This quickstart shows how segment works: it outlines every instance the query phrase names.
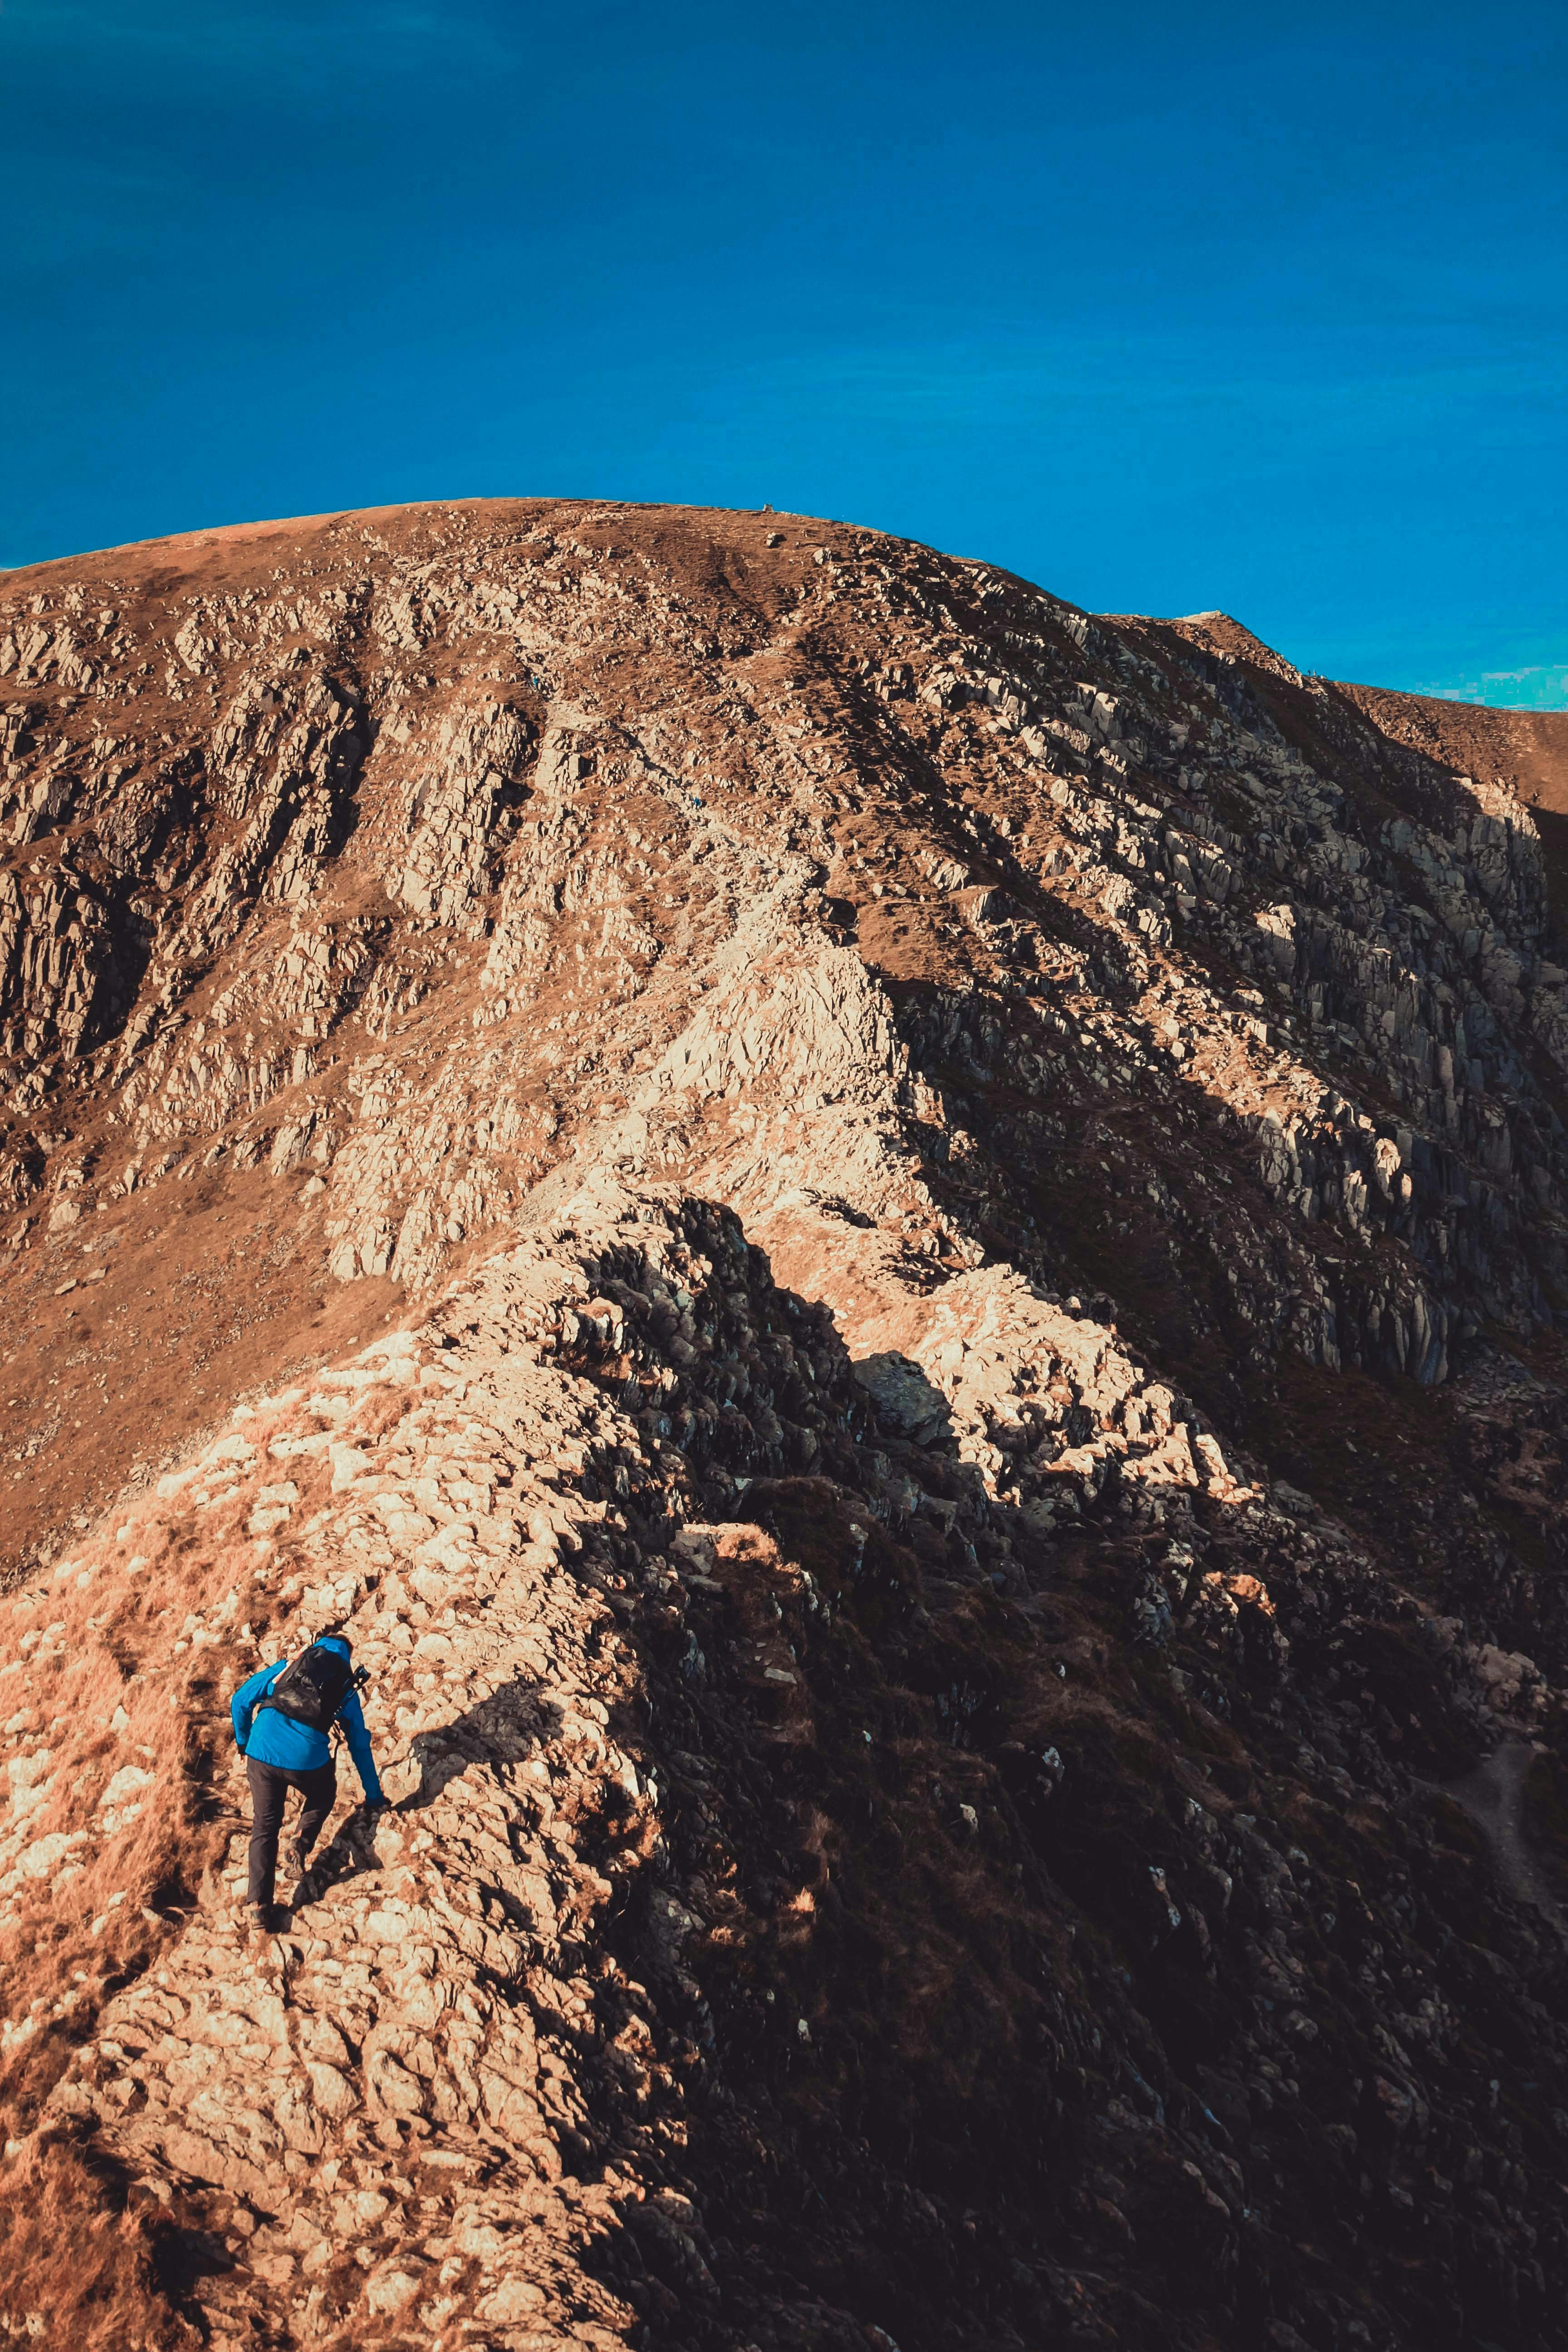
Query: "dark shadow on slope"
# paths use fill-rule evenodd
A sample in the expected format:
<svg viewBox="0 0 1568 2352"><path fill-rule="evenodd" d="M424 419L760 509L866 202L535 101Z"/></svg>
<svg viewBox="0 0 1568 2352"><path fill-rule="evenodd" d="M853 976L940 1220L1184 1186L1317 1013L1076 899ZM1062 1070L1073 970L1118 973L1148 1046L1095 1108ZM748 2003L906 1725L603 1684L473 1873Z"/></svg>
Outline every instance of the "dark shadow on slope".
<svg viewBox="0 0 1568 2352"><path fill-rule="evenodd" d="M1568 1943L1568 1922L1551 1895L1525 1832L1524 1788L1534 1759L1534 1748L1527 1738L1507 1738L1479 1767L1449 1787L1447 1793L1472 1817L1487 1840L1505 1889L1515 1902L1539 1909L1561 1937Z"/></svg>
<svg viewBox="0 0 1568 2352"><path fill-rule="evenodd" d="M1531 809L1541 837L1542 858L1546 872L1550 908L1550 936L1560 955L1568 952L1568 811L1536 804Z"/></svg>
<svg viewBox="0 0 1568 2352"><path fill-rule="evenodd" d="M561 1735L563 1713L540 1683L518 1681L498 1692L445 1725L418 1732L410 1743L409 1755L421 1772L418 1789L400 1803L400 1811L416 1812L431 1803L471 1763L520 1763L537 1753L542 1744Z"/></svg>
<svg viewBox="0 0 1568 2352"><path fill-rule="evenodd" d="M883 1424L901 1436L925 1445L940 1445L954 1437L949 1399L931 1383L917 1362L895 1351L882 1351L854 1361L853 1376L873 1404Z"/></svg>
<svg viewBox="0 0 1568 2352"><path fill-rule="evenodd" d="M468 1765L523 1762L561 1730L561 1711L538 1683L518 1683L496 1693L446 1725L422 1730L409 1742L408 1756L419 1771L418 1787L388 1809L403 1817L423 1811ZM301 1911L332 1886L383 1870L374 1844L375 1816L358 1806L311 1859L300 1885L303 1896L292 1907Z"/></svg>

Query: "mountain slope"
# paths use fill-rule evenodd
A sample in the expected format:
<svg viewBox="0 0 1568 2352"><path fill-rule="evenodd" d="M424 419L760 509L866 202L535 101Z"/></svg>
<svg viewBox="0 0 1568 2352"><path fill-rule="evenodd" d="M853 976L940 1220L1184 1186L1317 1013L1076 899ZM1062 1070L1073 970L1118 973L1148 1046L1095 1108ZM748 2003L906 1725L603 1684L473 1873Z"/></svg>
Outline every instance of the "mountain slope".
<svg viewBox="0 0 1568 2352"><path fill-rule="evenodd" d="M1568 712L1497 709L1354 685L1342 685L1338 690L1354 702L1384 734L1428 756L1457 773L1476 775L1508 790L1529 806L1539 834L1554 906L1561 907L1568 888Z"/></svg>
<svg viewBox="0 0 1568 2352"><path fill-rule="evenodd" d="M1558 2117L1568 2111L1562 1933L1548 1835L1562 1805L1565 974L1539 811L1383 697L1301 677L1226 617L1094 619L986 566L800 518L516 502L411 509L200 535L12 575L0 615L6 742L0 895L10 1617L0 1685L13 1804L0 1841L13 2157L56 2197L123 2204L127 2264L68 2327L183 2325L236 2341L757 2344L1440 2344L1557 2342ZM286 1937L247 1948L227 1916L240 1787L224 1750L222 1694L253 1664L346 1613L376 1681L369 1718L404 1806L371 1845L347 1811Z"/></svg>

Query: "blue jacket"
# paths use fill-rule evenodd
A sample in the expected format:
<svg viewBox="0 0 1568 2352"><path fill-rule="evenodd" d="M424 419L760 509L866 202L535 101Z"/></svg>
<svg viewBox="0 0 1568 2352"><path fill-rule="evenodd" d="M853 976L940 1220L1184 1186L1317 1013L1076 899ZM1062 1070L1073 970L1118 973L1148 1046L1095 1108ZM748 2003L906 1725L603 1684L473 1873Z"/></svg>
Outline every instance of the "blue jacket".
<svg viewBox="0 0 1568 2352"><path fill-rule="evenodd" d="M299 1770L317 1769L331 1759L329 1736L262 1703L289 1661L281 1659L249 1677L234 1694L231 1709L236 1741L242 1755L271 1765ZM342 1725L367 1802L384 1802L358 1694L351 1687L335 1719ZM349 1657L351 1645L338 1636L326 1636L321 1644Z"/></svg>

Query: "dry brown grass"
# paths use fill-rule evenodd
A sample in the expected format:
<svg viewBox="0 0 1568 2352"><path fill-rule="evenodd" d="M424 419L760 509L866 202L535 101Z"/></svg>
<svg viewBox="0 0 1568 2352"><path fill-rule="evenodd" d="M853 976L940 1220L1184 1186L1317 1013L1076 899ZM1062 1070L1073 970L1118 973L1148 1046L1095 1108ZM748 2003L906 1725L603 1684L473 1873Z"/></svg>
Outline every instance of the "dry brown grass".
<svg viewBox="0 0 1568 2352"><path fill-rule="evenodd" d="M52 2130L37 2131L46 2102L112 1992L156 1962L235 1826L222 1798L221 1766L230 1741L229 1696L260 1654L253 1644L190 1644L185 1629L192 1612L207 1618L236 1594L226 1633L249 1621L264 1645L270 1597L252 1581L262 1549L243 1532L254 1486L279 1475L264 1450L282 1415L257 1416L244 1425L259 1455L235 1501L199 1513L145 1496L0 1606L0 1664L26 1657L25 1669L0 1681L0 1723L25 1717L5 1746L10 1755L49 1748L50 1794L27 1824L34 1842L58 1833L79 1839L47 1873L15 1890L0 1936L0 2017L26 2028L0 2065L0 2137L14 2149L0 2185L0 2334L47 2328L47 2340L82 2352L155 2352L195 2340L160 2292L147 2226L125 2206L121 2186ZM126 1800L141 1810L107 1830L101 1801L116 1772L129 1763L155 1776ZM298 1517L324 1500L326 1475L310 1463ZM54 1629L25 1653L21 1643L31 1630Z"/></svg>
<svg viewBox="0 0 1568 2352"><path fill-rule="evenodd" d="M20 1674L0 1679L0 1723L25 1717L5 1748L12 1757L44 1744L49 1750L49 1796L27 1824L32 1842L58 1834L78 1840L48 1871L1 1903L0 2018L32 2027L0 2065L0 2136L21 2139L110 1993L149 1965L218 1858L229 1830L221 1769L230 1743L228 1698L262 1654L254 1644L190 1644L184 1630L192 1612L207 1619L236 1595L226 1633L248 1621L264 1647L271 1598L252 1581L262 1548L243 1531L254 1486L279 1474L264 1451L282 1415L257 1416L244 1425L259 1458L235 1501L200 1513L146 1496L0 1606L0 1664L18 1657L26 1633L49 1629ZM129 1764L155 1776L117 1805L119 1825L108 1830L101 1801L115 1774ZM309 1513L327 1482L310 1463L299 1515Z"/></svg>
<svg viewBox="0 0 1568 2352"><path fill-rule="evenodd" d="M152 2234L140 2215L123 2203L116 2184L93 2172L68 2144L54 2140L31 2147L11 2172L0 2207L0 2332L25 2342L36 2337L77 2352L168 2352L197 2343L195 2331L175 2314L160 2288Z"/></svg>
<svg viewBox="0 0 1568 2352"><path fill-rule="evenodd" d="M286 1407L246 1418L242 1433L257 1451L230 1499L195 1509L194 1493L141 1497L0 1605L0 1725L8 1726L0 1760L47 1751L47 1795L25 1823L28 1841L71 1840L47 1870L0 1896L0 2017L12 2026L11 2047L0 2065L0 2137L10 2148L0 2181L0 2337L46 2330L46 2340L103 2352L156 2352L195 2340L160 2287L150 2226L127 2206L122 2178L99 2163L91 2137L64 2137L47 2103L111 1993L157 1962L239 1823L226 1790L232 1689L273 1650L269 1620L313 1562L298 1532L331 1497L331 1465L321 1455L272 1463L268 1442L298 1415ZM277 1546L245 1533L257 1487L289 1476L300 1489L291 1522ZM356 1419L356 1434L373 1439L398 1419L407 1401L400 1394L376 1398ZM116 1775L130 1765L154 1777L104 1804Z"/></svg>

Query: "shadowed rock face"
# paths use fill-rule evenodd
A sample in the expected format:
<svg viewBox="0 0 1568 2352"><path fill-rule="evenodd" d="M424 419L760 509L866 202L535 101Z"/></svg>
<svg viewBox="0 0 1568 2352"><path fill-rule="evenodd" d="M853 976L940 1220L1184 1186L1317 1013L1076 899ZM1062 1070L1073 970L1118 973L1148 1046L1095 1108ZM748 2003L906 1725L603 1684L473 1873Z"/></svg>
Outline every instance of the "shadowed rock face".
<svg viewBox="0 0 1568 2352"><path fill-rule="evenodd" d="M1304 678L1228 619L1093 619L1006 575L873 534L794 518L503 501L344 516L163 542L9 576L0 607L0 1225L4 1381L0 1992L13 2174L0 2315L42 2309L27 2188L116 2208L157 2265L159 2327L223 2342L826 2347L1558 2345L1568 2071L1561 1912L1564 1228L1568 966L1556 947L1550 793L1479 714ZM373 1830L343 1802L281 1936L238 1924L244 1794L224 1705L243 1673L345 1618L374 1683L366 1713L399 1811ZM127 2338L115 2281L58 2320L63 2342ZM1470 1780L1507 1740L1507 1853Z"/></svg>

